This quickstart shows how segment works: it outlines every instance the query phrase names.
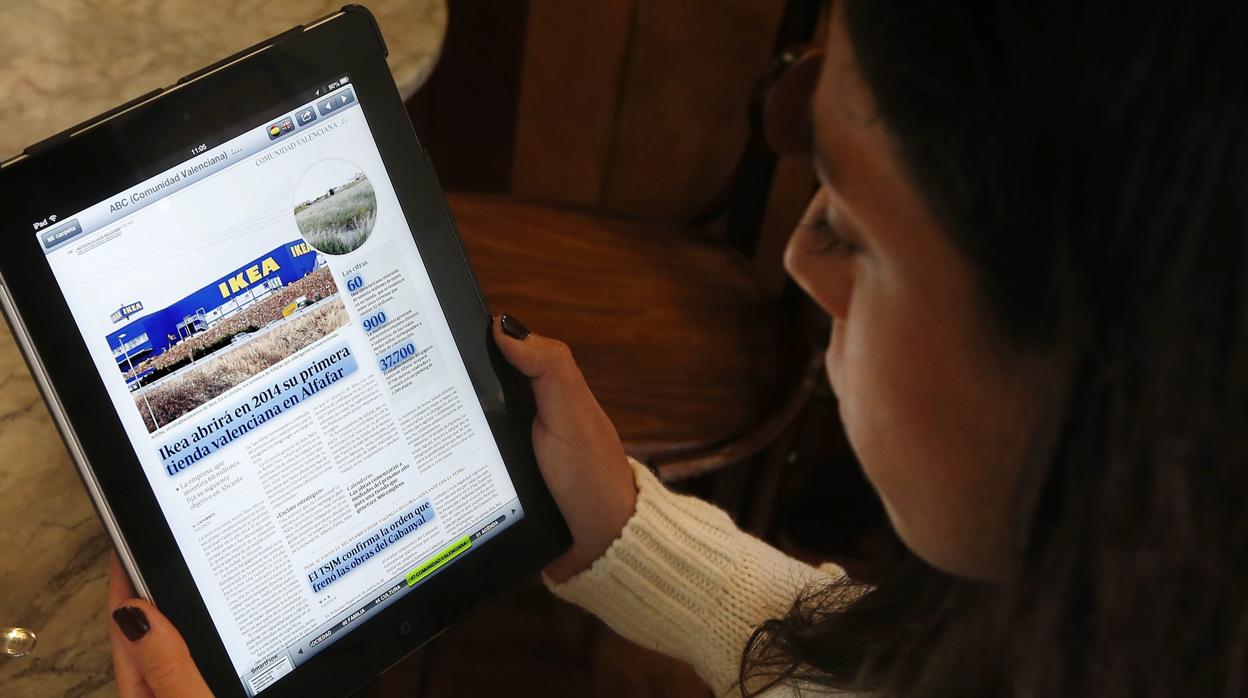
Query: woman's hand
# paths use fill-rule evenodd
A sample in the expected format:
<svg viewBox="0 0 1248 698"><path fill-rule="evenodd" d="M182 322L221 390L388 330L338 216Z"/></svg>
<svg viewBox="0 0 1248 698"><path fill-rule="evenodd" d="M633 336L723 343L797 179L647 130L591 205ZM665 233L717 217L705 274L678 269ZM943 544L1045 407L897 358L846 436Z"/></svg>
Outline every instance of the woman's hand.
<svg viewBox="0 0 1248 698"><path fill-rule="evenodd" d="M149 603L137 598L115 552L110 563L109 606L112 619L109 633L116 679L121 698L199 698L212 696L180 635L164 615Z"/></svg>
<svg viewBox="0 0 1248 698"><path fill-rule="evenodd" d="M532 334L513 318L504 314L494 321L494 337L506 359L531 381L538 413L533 426L534 449L543 476L571 530L574 541L572 548L544 571L559 583L588 568L616 539L635 510L636 490L633 475L616 430L590 391L566 344Z"/></svg>

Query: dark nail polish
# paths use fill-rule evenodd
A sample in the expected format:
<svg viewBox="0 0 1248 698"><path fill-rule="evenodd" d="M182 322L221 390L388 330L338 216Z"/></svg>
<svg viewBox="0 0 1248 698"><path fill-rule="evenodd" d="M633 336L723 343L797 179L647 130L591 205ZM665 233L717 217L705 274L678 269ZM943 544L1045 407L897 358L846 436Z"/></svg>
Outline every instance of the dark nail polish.
<svg viewBox="0 0 1248 698"><path fill-rule="evenodd" d="M131 641L136 641L145 636L150 629L150 625L144 613L139 608L124 606L116 609L112 614L115 622L124 635Z"/></svg>
<svg viewBox="0 0 1248 698"><path fill-rule="evenodd" d="M530 335L530 331L518 320L505 313L500 316L500 322L503 332L509 336L518 340L524 340Z"/></svg>

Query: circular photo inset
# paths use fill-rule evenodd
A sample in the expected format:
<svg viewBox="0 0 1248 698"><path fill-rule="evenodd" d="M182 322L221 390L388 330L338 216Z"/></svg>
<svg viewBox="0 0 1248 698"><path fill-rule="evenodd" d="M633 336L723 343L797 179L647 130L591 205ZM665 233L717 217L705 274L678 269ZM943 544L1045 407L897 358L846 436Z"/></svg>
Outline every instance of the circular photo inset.
<svg viewBox="0 0 1248 698"><path fill-rule="evenodd" d="M373 187L361 168L345 160L329 159L314 164L303 174L295 188L294 216L297 226L305 240L315 249L325 254L340 255L349 253L359 248L369 238L376 220L377 202Z"/></svg>

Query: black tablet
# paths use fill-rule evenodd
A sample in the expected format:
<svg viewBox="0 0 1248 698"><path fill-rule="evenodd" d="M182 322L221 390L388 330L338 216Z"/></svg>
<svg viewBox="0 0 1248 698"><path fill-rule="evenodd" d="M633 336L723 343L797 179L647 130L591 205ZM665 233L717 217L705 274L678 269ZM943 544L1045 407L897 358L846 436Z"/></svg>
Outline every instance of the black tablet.
<svg viewBox="0 0 1248 698"><path fill-rule="evenodd" d="M568 547L570 537L538 473L531 446L532 407L490 340L489 315L434 176L387 69L383 39L367 10L350 7L281 35L45 141L0 165L4 250L0 258L0 301L89 491L139 593L153 600L183 632L198 664L217 695L333 695L357 688L510 582L532 573Z"/></svg>

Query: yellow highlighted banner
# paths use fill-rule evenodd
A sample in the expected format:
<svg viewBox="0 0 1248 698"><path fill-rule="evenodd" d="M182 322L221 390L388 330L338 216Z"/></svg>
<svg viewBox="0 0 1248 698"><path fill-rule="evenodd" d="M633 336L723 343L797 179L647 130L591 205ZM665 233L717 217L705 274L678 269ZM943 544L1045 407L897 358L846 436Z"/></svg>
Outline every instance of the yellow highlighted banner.
<svg viewBox="0 0 1248 698"><path fill-rule="evenodd" d="M471 540L467 535L447 547L418 567L410 571L405 575L408 586L412 586L466 550L471 546Z"/></svg>

